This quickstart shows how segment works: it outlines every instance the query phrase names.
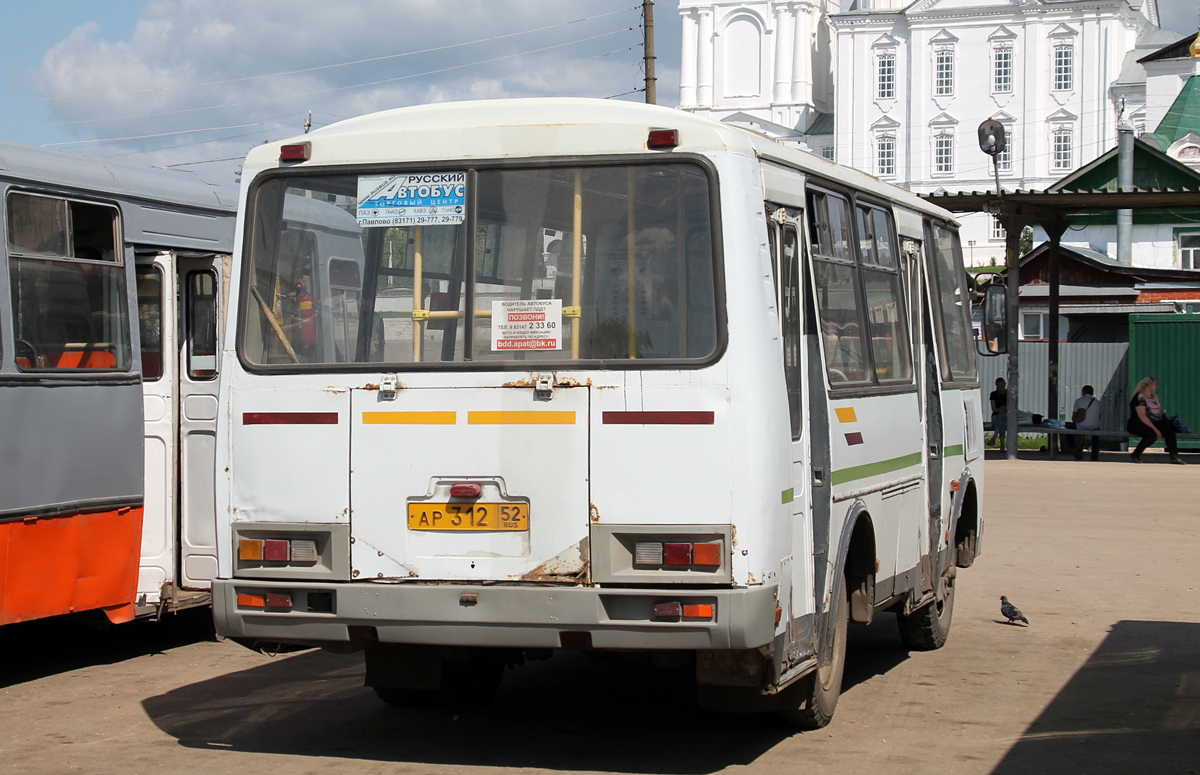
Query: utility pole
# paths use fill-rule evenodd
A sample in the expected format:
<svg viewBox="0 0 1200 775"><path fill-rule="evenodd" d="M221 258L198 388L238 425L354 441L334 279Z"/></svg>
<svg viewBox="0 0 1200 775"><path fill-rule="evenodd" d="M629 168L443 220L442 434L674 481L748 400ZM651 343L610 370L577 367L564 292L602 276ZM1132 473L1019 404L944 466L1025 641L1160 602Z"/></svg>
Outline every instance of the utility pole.
<svg viewBox="0 0 1200 775"><path fill-rule="evenodd" d="M643 0L642 11L643 11L644 45L645 83L645 103L650 104L657 104L656 91L654 36L653 7L653 0Z"/></svg>
<svg viewBox="0 0 1200 775"><path fill-rule="evenodd" d="M308 134L311 128L312 122L312 111L310 110L306 119L303 126L304 134Z"/></svg>

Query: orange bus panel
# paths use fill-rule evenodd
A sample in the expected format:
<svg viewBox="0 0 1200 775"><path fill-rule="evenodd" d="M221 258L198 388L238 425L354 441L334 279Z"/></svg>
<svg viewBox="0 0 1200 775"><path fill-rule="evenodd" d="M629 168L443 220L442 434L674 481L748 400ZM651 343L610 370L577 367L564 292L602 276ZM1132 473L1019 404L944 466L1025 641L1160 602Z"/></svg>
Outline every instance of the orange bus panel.
<svg viewBox="0 0 1200 775"><path fill-rule="evenodd" d="M115 624L133 618L139 565L143 508L137 507L111 511L12 521L0 523L0 625L75 612L102 609Z"/></svg>

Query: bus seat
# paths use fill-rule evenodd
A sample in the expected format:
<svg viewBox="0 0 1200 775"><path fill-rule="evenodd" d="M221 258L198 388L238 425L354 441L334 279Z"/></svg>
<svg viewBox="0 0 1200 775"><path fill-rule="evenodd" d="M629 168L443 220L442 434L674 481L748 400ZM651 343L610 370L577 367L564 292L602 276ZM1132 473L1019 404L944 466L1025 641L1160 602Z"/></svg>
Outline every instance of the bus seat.
<svg viewBox="0 0 1200 775"><path fill-rule="evenodd" d="M82 351L67 351L60 354L54 368L63 369L114 369L117 364L115 355L111 351L101 350L86 350Z"/></svg>

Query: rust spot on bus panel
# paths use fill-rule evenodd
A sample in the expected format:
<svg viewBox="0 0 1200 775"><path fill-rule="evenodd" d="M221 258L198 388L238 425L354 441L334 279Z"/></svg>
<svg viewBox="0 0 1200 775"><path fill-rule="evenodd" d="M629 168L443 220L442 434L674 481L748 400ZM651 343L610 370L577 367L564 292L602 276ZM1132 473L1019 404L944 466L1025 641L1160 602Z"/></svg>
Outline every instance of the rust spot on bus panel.
<svg viewBox="0 0 1200 775"><path fill-rule="evenodd" d="M379 391L382 386L378 383L367 383L357 389L368 391ZM332 392L344 392L348 389L344 387L330 387L326 389ZM396 382L395 387L396 390L402 390L406 387L402 383Z"/></svg>
<svg viewBox="0 0 1200 775"><path fill-rule="evenodd" d="M501 387L508 388L519 388L534 387L535 383L535 380L529 379L521 379L511 382L503 383Z"/></svg>
<svg viewBox="0 0 1200 775"><path fill-rule="evenodd" d="M590 553L589 538L585 537L581 541L538 566L519 578L523 581L569 583L587 583L590 566L589 557Z"/></svg>
<svg viewBox="0 0 1200 775"><path fill-rule="evenodd" d="M591 522L595 523L599 523L601 519L601 516L597 506L593 503L589 505L589 514Z"/></svg>

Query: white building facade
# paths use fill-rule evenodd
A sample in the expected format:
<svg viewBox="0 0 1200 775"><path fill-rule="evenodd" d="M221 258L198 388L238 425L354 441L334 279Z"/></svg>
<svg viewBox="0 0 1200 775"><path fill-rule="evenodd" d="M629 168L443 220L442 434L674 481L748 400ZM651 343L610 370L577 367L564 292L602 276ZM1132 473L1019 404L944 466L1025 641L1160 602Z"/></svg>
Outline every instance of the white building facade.
<svg viewBox="0 0 1200 775"><path fill-rule="evenodd" d="M850 10L829 17L836 34L838 88L835 109L836 159L921 193L971 191L995 188L992 160L979 149L977 128L986 119L998 120L1007 130L1009 149L998 158L1000 185L1006 189L1042 189L1116 145L1118 117L1138 122L1145 107L1145 81L1130 83L1119 96L1114 89L1139 38L1158 33L1156 0L916 0L855 0ZM976 265L1004 263L1004 232L989 215L963 217L962 237L967 261Z"/></svg>
<svg viewBox="0 0 1200 775"><path fill-rule="evenodd" d="M834 108L833 32L826 19L838 8L837 0L679 0L682 30L679 108L721 120L733 115L745 122L752 123L785 141L804 142L813 130L820 132ZM828 128L816 146L829 144Z"/></svg>

